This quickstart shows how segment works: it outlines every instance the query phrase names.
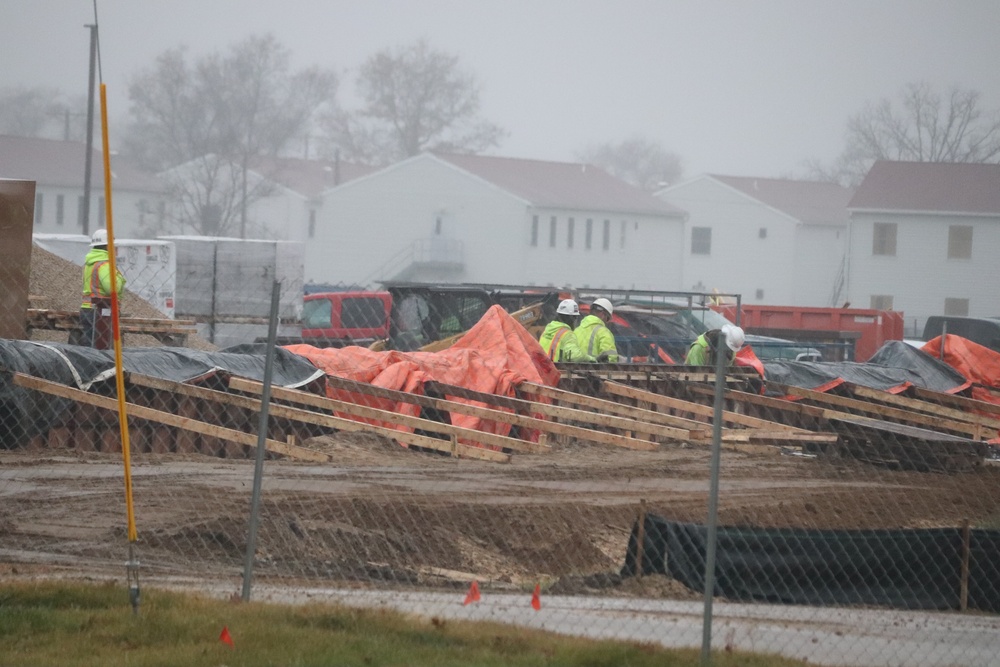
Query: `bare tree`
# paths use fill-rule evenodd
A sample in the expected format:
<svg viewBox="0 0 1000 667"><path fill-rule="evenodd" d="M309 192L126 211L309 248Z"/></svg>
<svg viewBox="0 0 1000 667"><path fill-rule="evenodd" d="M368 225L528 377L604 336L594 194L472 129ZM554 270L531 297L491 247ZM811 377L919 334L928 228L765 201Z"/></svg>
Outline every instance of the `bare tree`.
<svg viewBox="0 0 1000 667"><path fill-rule="evenodd" d="M152 171L168 170L178 226L206 234L237 233L243 238L255 224L247 218L249 205L270 193L265 183L250 176L250 163L255 156L273 156L307 131L319 109L332 104L337 84L335 74L314 67L295 72L290 71L290 52L271 36L252 36L230 48L225 54L214 53L190 64L182 47L160 54L153 67L133 76L129 86L131 121L124 140L125 150Z"/></svg>
<svg viewBox="0 0 1000 667"><path fill-rule="evenodd" d="M658 144L642 137L634 137L617 144L608 143L592 146L578 154L577 159L599 166L618 178L644 190L652 192L661 187L679 180L683 172L681 158Z"/></svg>
<svg viewBox="0 0 1000 667"><path fill-rule="evenodd" d="M353 112L340 110L326 117L325 125L330 142L348 159L373 164L386 164L428 150L475 153L497 146L506 135L505 129L479 118L479 90L474 76L460 70L458 57L433 49L422 39L414 45L393 51L383 50L368 59L360 69L356 82L358 91L364 101L363 107Z"/></svg>
<svg viewBox="0 0 1000 667"><path fill-rule="evenodd" d="M56 88L15 86L0 90L0 134L28 137L74 140L81 140L85 134L86 122L86 95L70 98Z"/></svg>
<svg viewBox="0 0 1000 667"><path fill-rule="evenodd" d="M833 166L825 168L814 162L810 168L814 176L853 185L859 184L875 160L935 162L992 163L1000 161L1000 113L981 109L981 94L975 90L952 87L944 97L933 90L928 83L909 83L901 93L898 108L888 99L868 104L848 120L846 147Z"/></svg>

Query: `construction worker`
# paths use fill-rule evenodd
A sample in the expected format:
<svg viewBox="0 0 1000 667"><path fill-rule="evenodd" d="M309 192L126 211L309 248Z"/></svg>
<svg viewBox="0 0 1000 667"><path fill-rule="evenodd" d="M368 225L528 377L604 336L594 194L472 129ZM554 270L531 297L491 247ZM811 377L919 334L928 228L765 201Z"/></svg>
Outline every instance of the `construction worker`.
<svg viewBox="0 0 1000 667"><path fill-rule="evenodd" d="M737 326L728 324L718 329L712 329L700 335L690 347L685 359L685 365L698 366L714 366L716 362L716 352L720 345L721 338L727 348L728 364L733 365L736 355L742 347L745 341L745 335L743 329Z"/></svg>
<svg viewBox="0 0 1000 667"><path fill-rule="evenodd" d="M95 229L90 242L91 249L86 256L83 271L83 301L80 311L80 323L81 331L78 344L99 349L110 349L112 344L111 299L111 270L108 252L108 238L107 229ZM122 295L126 279L117 271L116 288L118 296Z"/></svg>
<svg viewBox="0 0 1000 667"><path fill-rule="evenodd" d="M572 299L563 299L557 307L555 319L548 324L540 337L539 342L549 359L555 362L593 362L595 358L582 351L573 332L573 328L580 313L578 303Z"/></svg>
<svg viewBox="0 0 1000 667"><path fill-rule="evenodd" d="M574 332L580 347L585 353L595 358L596 361L616 363L619 359L614 336L606 325L611 321L613 313L613 306L607 298L598 298L591 304L589 314L582 320Z"/></svg>

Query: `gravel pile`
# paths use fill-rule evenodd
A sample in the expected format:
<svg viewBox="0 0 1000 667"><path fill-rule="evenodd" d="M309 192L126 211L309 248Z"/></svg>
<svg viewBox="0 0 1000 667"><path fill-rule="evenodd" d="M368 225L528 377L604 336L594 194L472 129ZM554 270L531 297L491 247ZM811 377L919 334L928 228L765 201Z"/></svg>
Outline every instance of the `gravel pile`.
<svg viewBox="0 0 1000 667"><path fill-rule="evenodd" d="M37 246L33 246L30 268L29 287L30 307L44 309L76 312L80 307L82 296L82 268ZM121 316L126 317L151 318L162 319L166 316L146 301L126 288L121 304ZM123 339L126 347L149 347L163 345L150 335L126 334ZM68 341L68 333L61 331L32 330L30 340L64 342ZM197 335L188 335L187 347L210 351L218 348Z"/></svg>

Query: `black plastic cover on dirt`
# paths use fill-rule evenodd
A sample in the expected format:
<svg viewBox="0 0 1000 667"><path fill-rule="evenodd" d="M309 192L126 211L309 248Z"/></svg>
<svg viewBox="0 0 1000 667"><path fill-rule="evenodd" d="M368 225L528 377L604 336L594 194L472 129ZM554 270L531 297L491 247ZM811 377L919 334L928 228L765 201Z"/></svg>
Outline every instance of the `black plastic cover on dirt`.
<svg viewBox="0 0 1000 667"><path fill-rule="evenodd" d="M902 609L959 609L962 562L962 531L958 528L867 530L765 529L722 527L718 529L714 595L732 600L820 606L831 605L870 605ZM707 526L669 521L657 515L647 514L644 526L642 573L668 575L695 591L704 591ZM995 557L1000 551L1000 530L970 530L968 585L968 609L992 612L1000 612L1000 568ZM629 541L621 576L636 576L637 521Z"/></svg>
<svg viewBox="0 0 1000 667"><path fill-rule="evenodd" d="M87 391L94 383L114 378L114 352L60 343L47 343L0 339L0 446L17 446L25 438L43 431L70 403L66 400L42 395L11 384L11 373L21 373ZM263 381L265 361L265 345L241 345L215 352L169 347L145 348L127 348L122 351L123 370L127 373L135 373L178 382L184 382L221 373L259 381ZM276 347L271 382L277 386L292 388L302 386L322 376L322 372L304 358Z"/></svg>
<svg viewBox="0 0 1000 667"><path fill-rule="evenodd" d="M765 362L765 380L810 389L820 387L838 379L869 388L885 390L907 383L933 391L947 392L967 384L967 380L949 365L901 341L888 341L867 363L849 362L815 362L775 360Z"/></svg>
<svg viewBox="0 0 1000 667"><path fill-rule="evenodd" d="M127 373L135 373L178 382L184 382L218 372L258 381L263 381L265 358L265 345L240 345L213 352L176 347L125 348L122 352L123 369ZM0 339L0 371L19 372L86 390L95 382L106 379L114 374L114 355L112 351L59 343L47 343ZM279 386L292 388L304 385L322 376L322 372L305 359L279 347L275 349L272 383Z"/></svg>

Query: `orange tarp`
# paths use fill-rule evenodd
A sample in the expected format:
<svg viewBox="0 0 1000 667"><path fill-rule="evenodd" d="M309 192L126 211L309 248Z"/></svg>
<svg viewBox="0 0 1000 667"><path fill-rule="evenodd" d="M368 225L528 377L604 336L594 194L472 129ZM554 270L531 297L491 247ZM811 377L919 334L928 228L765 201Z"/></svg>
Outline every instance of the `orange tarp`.
<svg viewBox="0 0 1000 667"><path fill-rule="evenodd" d="M492 306L472 329L448 349L437 352L377 352L359 347L333 348L316 348L306 344L286 346L288 350L306 358L328 375L370 384L384 388L422 394L424 382L434 381L501 396L514 396L516 386L525 381L553 386L558 384L559 374L538 343L525 328L499 306ZM420 411L420 406L329 388L326 392L330 398L416 416ZM503 435L508 435L511 425L452 413L450 422L455 425ZM414 429L396 424L381 423L398 430L410 432ZM447 397L475 405L473 401Z"/></svg>
<svg viewBox="0 0 1000 667"><path fill-rule="evenodd" d="M966 378L974 383L992 388L1000 389L1000 354L988 348L956 335L947 335L944 341L944 356L941 355L942 337L934 338L923 345L921 350L936 358L942 358L945 363L954 368ZM972 398L994 403L1000 403L996 396L979 387L972 387Z"/></svg>

